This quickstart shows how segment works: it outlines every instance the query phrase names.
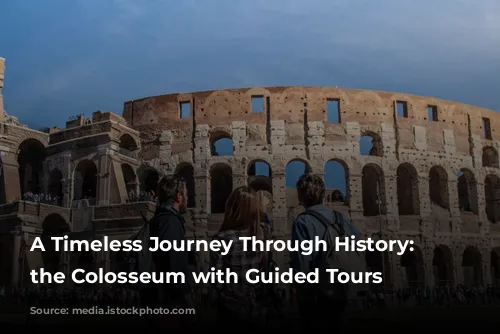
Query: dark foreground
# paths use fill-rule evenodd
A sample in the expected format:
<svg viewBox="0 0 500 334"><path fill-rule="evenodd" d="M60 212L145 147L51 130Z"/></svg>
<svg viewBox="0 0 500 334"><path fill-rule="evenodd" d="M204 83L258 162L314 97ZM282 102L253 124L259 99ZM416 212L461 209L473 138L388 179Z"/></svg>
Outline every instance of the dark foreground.
<svg viewBox="0 0 500 334"><path fill-rule="evenodd" d="M490 329L496 329L500 323L500 306L454 306L449 308L427 307L418 307L378 310L350 311L348 318L348 332L365 332L381 330L385 332L399 332L434 330L460 331L479 329L485 330ZM45 327L55 326L67 329L98 330L102 329L113 330L137 330L149 327L145 317L125 315L69 315L65 316L47 315L34 316L18 314L1 314L0 319L1 328L13 327L17 330L26 327L39 330ZM298 321L294 318L290 318L265 327L269 329L278 329L290 332L296 332L300 330ZM199 323L192 329L199 330L218 330L210 323L210 319L199 314ZM235 332L245 332L245 328L239 328Z"/></svg>

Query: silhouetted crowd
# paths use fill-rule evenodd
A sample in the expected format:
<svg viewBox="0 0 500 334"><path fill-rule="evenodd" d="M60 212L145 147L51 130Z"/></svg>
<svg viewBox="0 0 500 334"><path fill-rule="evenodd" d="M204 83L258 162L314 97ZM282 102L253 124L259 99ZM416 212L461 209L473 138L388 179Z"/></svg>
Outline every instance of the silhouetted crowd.
<svg viewBox="0 0 500 334"><path fill-rule="evenodd" d="M140 191L138 194L135 190L130 190L128 194L128 201L131 202L139 202L144 201L157 202L157 198L154 193L155 192L147 191Z"/></svg>
<svg viewBox="0 0 500 334"><path fill-rule="evenodd" d="M140 297L136 291L112 287L85 288L81 287L69 288L56 288L49 286L39 286L30 288L10 288L0 287L0 299L1 311L7 310L12 311L12 307L20 309L33 306L46 307L65 305L76 307L108 306L123 307L137 306L140 302ZM379 309L399 307L449 307L463 305L477 306L484 305L500 305L500 289L492 286L484 287L468 287L459 285L454 288L448 287L423 288L411 289L398 289L393 291L373 290L366 296L360 297L350 305L352 309L360 310L367 309ZM283 289L275 289L276 302L283 309L294 309L294 295L292 290L289 294ZM195 302L197 310L210 308L213 301L211 297L211 291L206 289L198 289Z"/></svg>
<svg viewBox="0 0 500 334"><path fill-rule="evenodd" d="M345 325L345 311L349 309L363 311L403 308L428 308L467 305L481 306L500 303L499 289L492 287L418 287L411 284L409 289L384 288L369 281L361 283L349 281L342 284L332 284L323 276L317 284L298 282L294 284L264 284L264 277L273 274L277 265L272 251L266 250L247 250L242 238L253 238L265 242L275 239L268 199L247 185L232 190L226 201L223 220L218 230L212 237L212 241L231 245L226 252L216 248L209 252L208 267L217 272L229 271L240 279L235 282L214 280L209 284L198 284L190 279L196 260L187 249L173 249L157 252L119 252L115 262L122 273L182 273L187 279L166 284L127 284L141 292L124 290L122 286L77 286L71 287L49 286L10 290L0 289L0 301L5 309L17 305L17 311L34 306L44 307L59 306L87 307L104 306L126 307L135 306L158 308L194 309L200 315L213 314L218 329L253 328L286 323L288 316L300 316L302 331L324 330L342 332ZM311 242L317 238L325 241L329 247L327 252L314 251L307 254L299 250L290 251L290 268L293 272L306 274L341 268L346 272L363 272L367 270L365 255L358 251L345 256L335 249L335 237L361 238L361 232L344 215L324 205L325 187L322 178L314 174L306 173L297 180L297 198L304 211L296 216L292 224L291 243ZM130 239L146 245L152 236L161 242L187 240L184 214L188 212L188 183L178 174L162 177L156 191L135 193L131 190L129 201L157 201L156 214ZM197 322L206 325L205 321L184 316L180 313L167 317L147 318L148 325L161 329L172 328L188 328ZM244 279L249 269L263 274L261 282L255 284Z"/></svg>
<svg viewBox="0 0 500 334"><path fill-rule="evenodd" d="M22 195L22 200L36 203L40 203L52 205L60 205L61 199L61 198L57 196L53 196L49 194L42 193L40 194L36 194L31 192L27 192Z"/></svg>

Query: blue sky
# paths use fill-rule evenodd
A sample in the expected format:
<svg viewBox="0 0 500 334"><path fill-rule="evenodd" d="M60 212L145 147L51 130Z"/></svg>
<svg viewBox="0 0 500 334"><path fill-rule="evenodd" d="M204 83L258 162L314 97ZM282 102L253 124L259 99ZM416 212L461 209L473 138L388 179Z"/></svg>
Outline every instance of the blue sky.
<svg viewBox="0 0 500 334"><path fill-rule="evenodd" d="M4 91L6 112L35 127L63 125L70 116L81 113L89 115L97 109L121 113L125 101L152 95L233 87L287 85L322 85L404 92L459 101L500 111L500 1L496 0L306 0L184 0L180 1L140 0L24 0L0 2L0 57L6 58L7 71Z"/></svg>

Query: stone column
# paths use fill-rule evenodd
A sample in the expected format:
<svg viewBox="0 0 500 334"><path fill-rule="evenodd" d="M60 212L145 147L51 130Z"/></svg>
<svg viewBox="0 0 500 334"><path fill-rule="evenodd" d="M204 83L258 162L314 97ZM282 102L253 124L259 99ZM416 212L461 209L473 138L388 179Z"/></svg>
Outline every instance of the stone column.
<svg viewBox="0 0 500 334"><path fill-rule="evenodd" d="M20 286L22 282L20 282L20 254L22 250L21 248L23 243L23 236L21 231L14 231L12 235L12 248L11 269L12 267L11 276L11 282L12 286Z"/></svg>
<svg viewBox="0 0 500 334"><path fill-rule="evenodd" d="M245 162L240 159L241 158L236 158L231 166L233 175L232 174L233 190L239 187L248 185L247 184L247 171Z"/></svg>
<svg viewBox="0 0 500 334"><path fill-rule="evenodd" d="M488 232L490 228L490 223L487 216L486 211L486 199L485 188L484 177L481 173L481 179L480 177L481 182L476 182L477 196L478 217L480 224L480 229L482 234L486 234L487 230Z"/></svg>
<svg viewBox="0 0 500 334"><path fill-rule="evenodd" d="M21 187L19 175L19 166L17 162L17 158L15 153L11 152L1 151L2 169L2 177L4 177L5 195L5 199L6 203L10 203L20 200L22 195L21 192Z"/></svg>
<svg viewBox="0 0 500 334"><path fill-rule="evenodd" d="M426 244L422 249L422 253L423 257L425 274L425 283L426 287L431 287L431 288L435 286L434 272L433 259L434 250L432 246L428 244Z"/></svg>
<svg viewBox="0 0 500 334"><path fill-rule="evenodd" d="M395 232L400 230L399 211L398 205L397 184L397 176L392 172L390 173L384 173L384 182L385 188L380 191L385 191L386 206L387 226L388 230Z"/></svg>
<svg viewBox="0 0 500 334"><path fill-rule="evenodd" d="M482 281L481 283L486 286L492 284L491 259L491 249L485 247L480 249L482 260Z"/></svg>
<svg viewBox="0 0 500 334"><path fill-rule="evenodd" d="M272 182L273 190L273 211L272 213L273 217L274 231L277 237L285 235L289 228L287 221L287 212L285 175L285 171L280 164L272 163L273 178Z"/></svg>
<svg viewBox="0 0 500 334"><path fill-rule="evenodd" d="M427 217L432 213L432 208L430 199L429 176L427 173L420 173L418 177L418 194L420 217ZM416 200L418 199L413 199Z"/></svg>
<svg viewBox="0 0 500 334"><path fill-rule="evenodd" d="M105 148L103 149L99 149L98 152L99 159L98 166L98 189L96 203L100 206L109 204L110 192L110 168L111 158L109 155L109 149Z"/></svg>
<svg viewBox="0 0 500 334"><path fill-rule="evenodd" d="M358 171L350 171L349 175L349 179L347 181L350 219L355 223L360 224L363 220L363 209L362 186L362 174Z"/></svg>
<svg viewBox="0 0 500 334"><path fill-rule="evenodd" d="M464 283L464 273L462 265L463 255L463 253L464 249L460 249L460 248L455 251L454 256L455 279L455 285L459 285Z"/></svg>

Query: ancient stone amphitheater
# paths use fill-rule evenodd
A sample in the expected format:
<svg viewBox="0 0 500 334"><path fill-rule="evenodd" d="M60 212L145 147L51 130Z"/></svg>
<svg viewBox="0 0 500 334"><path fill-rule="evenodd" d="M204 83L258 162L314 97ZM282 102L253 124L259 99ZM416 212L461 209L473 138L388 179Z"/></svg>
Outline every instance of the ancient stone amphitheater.
<svg viewBox="0 0 500 334"><path fill-rule="evenodd" d="M388 239L413 239L417 246L416 251L402 256L374 253L367 254L368 266L385 271L385 286L432 286L438 284L499 284L500 214L500 175L499 162L500 134L494 130L500 125L500 115L493 111L454 102L405 94L320 87L270 87L220 90L157 96L126 102L122 116L97 110L89 119L79 115L68 121L65 129L51 128L40 131L27 128L5 113L0 93L2 184L0 214L1 285L30 285L29 270L43 266L52 270L68 271L76 267L113 269L113 253L84 253L28 252L34 237L71 232L72 238L100 239L105 235L115 238L127 238L142 223L141 212L150 218L156 206L151 195L160 176L177 171L188 180L191 199L187 217L189 238L208 238L217 230L222 218L225 199L232 188L247 184L266 194L271 201L269 207L277 237L289 238L292 218L300 211L294 189L287 187L287 166L296 165L294 171L307 169L326 178L328 173L343 186L328 190L324 203L348 215L366 236ZM206 254L199 254L199 270L206 265ZM219 141L226 141L226 153L216 149ZM0 61L0 89L3 85L4 63ZM287 254L277 254L279 262L286 266ZM371 148L364 149L362 143L367 140Z"/></svg>

